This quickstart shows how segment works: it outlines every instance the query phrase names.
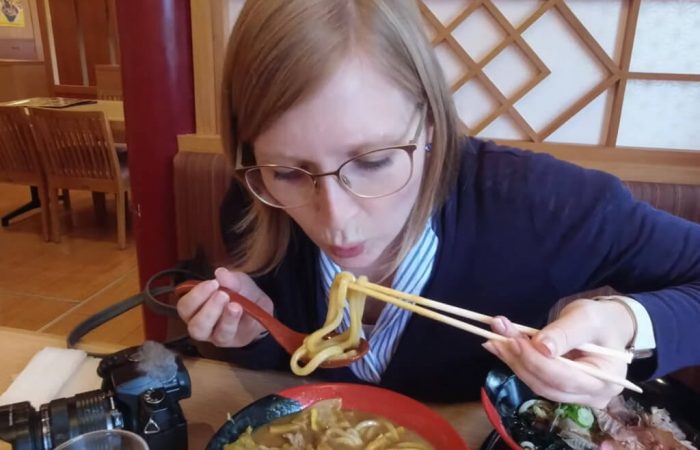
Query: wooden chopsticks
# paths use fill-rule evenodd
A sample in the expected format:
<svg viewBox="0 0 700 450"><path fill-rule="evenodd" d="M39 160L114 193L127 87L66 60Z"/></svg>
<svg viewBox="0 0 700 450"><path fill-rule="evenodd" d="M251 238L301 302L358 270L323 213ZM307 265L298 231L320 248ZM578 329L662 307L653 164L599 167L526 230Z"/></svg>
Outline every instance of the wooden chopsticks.
<svg viewBox="0 0 700 450"><path fill-rule="evenodd" d="M420 315L491 340L509 341L509 338L434 311L432 309L437 310L486 324L490 324L494 321L493 317L396 290L372 283L364 282L351 282L348 287L378 300L392 304ZM595 367L558 356L557 359L590 375L605 381L614 383L641 394L642 389L638 386L623 378L611 375ZM592 344L585 344L577 348L587 353L602 355L618 359L629 363L632 359L630 352L613 349ZM539 330L526 326L515 324L517 330L530 336L536 334Z"/></svg>
<svg viewBox="0 0 700 450"><path fill-rule="evenodd" d="M494 321L494 317L439 302L399 291L379 285L371 283L365 285L384 294L406 300L434 309L489 325ZM577 348L587 353L608 356L625 362L629 364L632 360L633 356L631 352L623 350L614 349L593 344L587 343ZM518 324L513 325L520 332L530 336L537 334L540 330L530 327ZM503 336L488 332L490 336L480 335L488 339L505 340L494 336L504 337ZM477 328L482 331L487 331L479 328Z"/></svg>

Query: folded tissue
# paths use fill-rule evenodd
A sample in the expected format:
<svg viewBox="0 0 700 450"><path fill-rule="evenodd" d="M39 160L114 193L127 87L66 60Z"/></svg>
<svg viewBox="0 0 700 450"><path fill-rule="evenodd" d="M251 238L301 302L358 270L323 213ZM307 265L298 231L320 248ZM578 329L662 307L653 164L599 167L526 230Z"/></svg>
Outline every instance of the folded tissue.
<svg viewBox="0 0 700 450"><path fill-rule="evenodd" d="M100 388L102 379L95 373L100 359L91 357L81 350L46 347L35 354L27 365L0 397L0 406L19 402L28 401L37 409L44 404L58 398L67 397L83 392Z"/></svg>

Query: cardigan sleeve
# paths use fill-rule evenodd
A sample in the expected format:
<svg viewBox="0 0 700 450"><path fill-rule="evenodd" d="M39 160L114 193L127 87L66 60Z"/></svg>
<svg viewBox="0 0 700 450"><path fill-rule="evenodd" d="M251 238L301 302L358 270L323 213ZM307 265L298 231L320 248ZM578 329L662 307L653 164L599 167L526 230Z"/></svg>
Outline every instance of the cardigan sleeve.
<svg viewBox="0 0 700 450"><path fill-rule="evenodd" d="M650 315L657 343L655 359L639 361L645 369L634 374L657 377L683 367L700 364L700 351L696 350L700 337L700 225L653 208L649 204L636 200L620 180L606 173L585 169L541 155L531 156L527 185L532 207L532 220L542 240L552 281L565 296L606 285L640 302Z"/></svg>

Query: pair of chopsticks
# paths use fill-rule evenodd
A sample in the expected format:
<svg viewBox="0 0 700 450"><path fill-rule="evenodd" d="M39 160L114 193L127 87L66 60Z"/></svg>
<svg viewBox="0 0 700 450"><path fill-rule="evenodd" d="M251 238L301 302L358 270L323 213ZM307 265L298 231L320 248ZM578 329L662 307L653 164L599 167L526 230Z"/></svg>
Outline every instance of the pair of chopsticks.
<svg viewBox="0 0 700 450"><path fill-rule="evenodd" d="M386 302L411 311L417 314L474 334L490 340L509 341L509 338L476 326L436 312L431 309L446 312L450 314L490 325L495 320L493 317L396 290L372 283L366 282L351 282L348 287L378 300ZM568 359L558 355L556 359L599 379L619 385L635 392L642 393L642 389L638 386L626 379L609 374L595 367ZM632 354L627 351L608 348L589 343L585 343L577 349L590 354L596 354L621 360L629 364L632 360ZM535 335L540 330L514 323L515 328L520 332L530 336Z"/></svg>

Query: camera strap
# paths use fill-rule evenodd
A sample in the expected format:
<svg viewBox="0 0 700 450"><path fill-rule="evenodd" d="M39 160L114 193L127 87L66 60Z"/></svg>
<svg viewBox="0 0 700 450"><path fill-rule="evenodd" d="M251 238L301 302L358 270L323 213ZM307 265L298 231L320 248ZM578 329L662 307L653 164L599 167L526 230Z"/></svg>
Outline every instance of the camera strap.
<svg viewBox="0 0 700 450"><path fill-rule="evenodd" d="M67 348L74 348L85 335L112 319L142 304L149 308L153 312L170 317L179 317L175 306L158 300L158 297L174 293L177 284L187 279L205 280L204 276L187 269L174 268L164 270L155 274L146 282L143 291L98 312L81 322L67 335ZM167 348L180 347L189 336L183 336L163 343ZM104 354L90 353L91 356L103 358Z"/></svg>

